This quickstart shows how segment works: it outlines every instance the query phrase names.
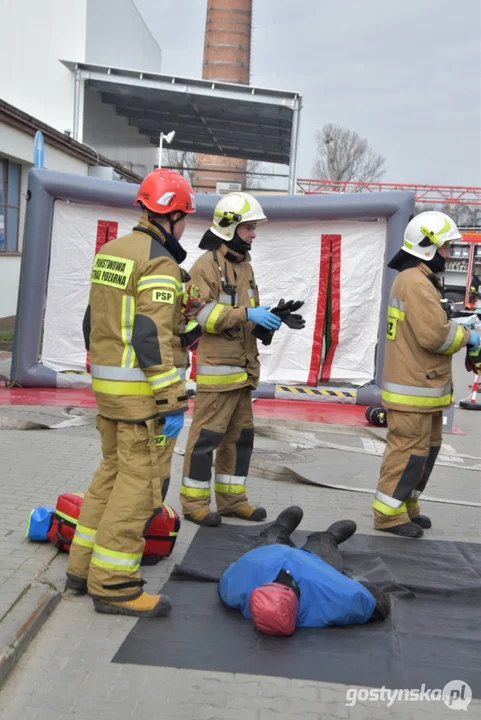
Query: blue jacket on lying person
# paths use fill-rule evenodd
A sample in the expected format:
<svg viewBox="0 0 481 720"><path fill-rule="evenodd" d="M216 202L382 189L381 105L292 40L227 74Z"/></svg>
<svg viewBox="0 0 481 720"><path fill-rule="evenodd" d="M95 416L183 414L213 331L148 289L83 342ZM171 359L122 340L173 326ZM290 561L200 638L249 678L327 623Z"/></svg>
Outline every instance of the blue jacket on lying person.
<svg viewBox="0 0 481 720"><path fill-rule="evenodd" d="M336 522L325 531L311 534L302 548L291 547L290 534L299 524L303 515L302 508L292 507L282 512L272 526L262 531L254 547L229 566L223 573L219 582L219 595L223 602L230 607L240 610L246 619L252 619L257 629L269 634L290 635L298 627L320 627L362 624L375 620L382 620L387 616L389 605L387 597L343 574L344 562L337 545L352 536L356 529L355 523L349 520Z"/></svg>

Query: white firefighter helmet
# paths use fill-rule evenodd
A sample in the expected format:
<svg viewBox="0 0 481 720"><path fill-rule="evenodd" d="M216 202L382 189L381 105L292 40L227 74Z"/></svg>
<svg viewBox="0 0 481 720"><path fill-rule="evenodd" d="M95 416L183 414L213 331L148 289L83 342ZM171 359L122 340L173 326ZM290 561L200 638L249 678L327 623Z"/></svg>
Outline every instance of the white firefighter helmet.
<svg viewBox="0 0 481 720"><path fill-rule="evenodd" d="M243 223L268 221L259 202L250 194L243 192L235 192L224 195L218 202L215 208L213 222L211 229L213 233L224 240L231 240L234 236L237 226Z"/></svg>
<svg viewBox="0 0 481 720"><path fill-rule="evenodd" d="M405 230L403 248L405 252L423 260L429 261L433 258L437 250L445 244L462 238L456 224L451 217L440 211L428 211L419 214L410 221Z"/></svg>

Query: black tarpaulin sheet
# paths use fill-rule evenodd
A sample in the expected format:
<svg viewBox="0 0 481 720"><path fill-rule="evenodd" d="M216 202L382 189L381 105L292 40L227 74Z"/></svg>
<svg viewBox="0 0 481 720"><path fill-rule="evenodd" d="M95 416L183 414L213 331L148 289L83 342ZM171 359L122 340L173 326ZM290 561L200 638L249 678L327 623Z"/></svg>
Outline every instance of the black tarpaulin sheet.
<svg viewBox="0 0 481 720"><path fill-rule="evenodd" d="M443 688L450 680L463 680L471 686L473 697L481 697L481 545L443 541L413 540L381 536L355 535L341 546L347 568L391 594L391 616L384 622L343 628L299 629L289 638L267 636L257 632L250 621L244 620L241 614L224 606L218 596L216 579L227 566L247 550L260 528L224 524L219 528L199 528L183 560L162 589L172 600L173 610L168 618L139 620L118 651L112 662L263 675L375 687L418 689L422 684L431 689ZM292 537L299 547L307 532L295 532Z"/></svg>

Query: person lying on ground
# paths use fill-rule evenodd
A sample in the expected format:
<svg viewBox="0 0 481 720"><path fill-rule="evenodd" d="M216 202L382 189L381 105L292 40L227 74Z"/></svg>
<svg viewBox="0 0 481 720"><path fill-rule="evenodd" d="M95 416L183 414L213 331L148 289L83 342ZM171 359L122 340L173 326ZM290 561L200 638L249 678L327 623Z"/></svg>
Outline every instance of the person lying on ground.
<svg viewBox="0 0 481 720"><path fill-rule="evenodd" d="M300 507L293 506L282 511L273 524L262 530L253 547L225 570L220 579L218 589L221 600L229 607L240 610L246 619L251 619L259 631L274 635L291 635L297 627L319 627L352 625L384 620L389 615L389 597L367 583L359 582L348 575L338 545L352 536L357 528L353 520L342 520L334 523L326 531L309 534L302 548L296 548L290 537L302 520L303 512Z"/></svg>

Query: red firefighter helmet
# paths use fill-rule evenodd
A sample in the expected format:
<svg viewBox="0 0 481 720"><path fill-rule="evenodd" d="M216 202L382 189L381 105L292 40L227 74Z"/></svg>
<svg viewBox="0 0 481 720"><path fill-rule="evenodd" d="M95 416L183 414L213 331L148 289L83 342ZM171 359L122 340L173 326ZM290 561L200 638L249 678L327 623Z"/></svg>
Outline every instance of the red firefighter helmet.
<svg viewBox="0 0 481 720"><path fill-rule="evenodd" d="M141 204L155 214L168 214L175 211L180 211L184 213L194 213L196 209L193 189L188 181L176 171L165 169L156 169L144 178L139 188L134 205Z"/></svg>
<svg viewBox="0 0 481 720"><path fill-rule="evenodd" d="M292 635L296 627L297 616L299 608L299 600L293 589L279 583L272 582L257 588L251 593L249 607L253 622L258 631L272 635Z"/></svg>

